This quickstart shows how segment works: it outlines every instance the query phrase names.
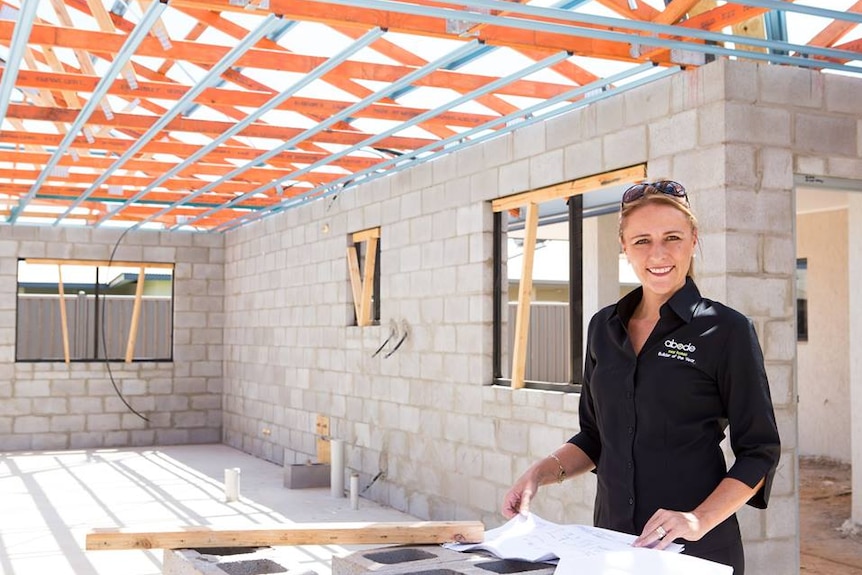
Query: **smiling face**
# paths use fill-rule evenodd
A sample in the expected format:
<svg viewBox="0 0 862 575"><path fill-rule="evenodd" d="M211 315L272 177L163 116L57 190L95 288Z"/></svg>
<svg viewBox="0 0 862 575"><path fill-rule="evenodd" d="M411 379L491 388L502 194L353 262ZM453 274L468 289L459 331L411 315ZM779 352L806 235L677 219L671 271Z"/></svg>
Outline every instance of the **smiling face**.
<svg viewBox="0 0 862 575"><path fill-rule="evenodd" d="M620 239L622 248L642 285L645 297L649 295L657 296L660 301L665 301L685 284L686 277L689 271L697 240L697 232L689 216L680 209L670 204L673 200L665 201L647 201L626 212L622 221Z"/></svg>

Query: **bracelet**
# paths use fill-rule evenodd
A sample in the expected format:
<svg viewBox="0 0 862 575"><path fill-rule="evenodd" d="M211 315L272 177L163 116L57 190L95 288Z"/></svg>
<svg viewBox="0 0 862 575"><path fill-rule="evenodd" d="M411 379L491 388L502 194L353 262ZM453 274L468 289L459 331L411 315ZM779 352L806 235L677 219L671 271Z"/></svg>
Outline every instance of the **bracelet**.
<svg viewBox="0 0 862 575"><path fill-rule="evenodd" d="M557 455L552 453L548 456L557 462L556 463L559 467L557 478L557 483L562 483L565 479L566 475L566 471Z"/></svg>

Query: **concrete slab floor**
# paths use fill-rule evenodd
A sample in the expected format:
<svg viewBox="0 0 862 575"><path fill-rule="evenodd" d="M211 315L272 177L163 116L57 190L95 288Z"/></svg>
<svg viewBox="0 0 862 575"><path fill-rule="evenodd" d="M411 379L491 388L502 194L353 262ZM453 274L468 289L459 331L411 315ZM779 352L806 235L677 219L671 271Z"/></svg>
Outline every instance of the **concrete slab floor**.
<svg viewBox="0 0 862 575"><path fill-rule="evenodd" d="M361 498L358 510L351 510L349 498L332 498L329 487L292 490L283 487L283 468L224 445L179 446L68 451L0 453L0 572L4 575L64 574L87 575L161 575L163 550L139 551L84 551L85 535L90 529L100 527L161 528L194 525L253 525L258 524L336 521L410 521L416 518ZM278 548L285 565L329 575L331 556L348 554L362 547L329 545ZM232 503L225 502L224 469L240 467L240 500Z"/></svg>

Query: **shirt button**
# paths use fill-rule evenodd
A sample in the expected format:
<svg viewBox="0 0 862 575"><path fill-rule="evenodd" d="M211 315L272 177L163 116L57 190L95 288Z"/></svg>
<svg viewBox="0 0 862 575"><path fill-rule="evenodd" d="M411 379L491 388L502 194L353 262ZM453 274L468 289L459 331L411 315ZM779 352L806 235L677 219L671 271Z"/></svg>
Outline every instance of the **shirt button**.
<svg viewBox="0 0 862 575"><path fill-rule="evenodd" d="M629 498L628 503L629 501L629 505L633 505L634 503L634 498Z"/></svg>
<svg viewBox="0 0 862 575"><path fill-rule="evenodd" d="M627 429L629 435L632 435L634 430L632 426L629 426Z"/></svg>
<svg viewBox="0 0 862 575"><path fill-rule="evenodd" d="M627 467L628 469L632 469L633 467L633 463L630 461L627 462Z"/></svg>

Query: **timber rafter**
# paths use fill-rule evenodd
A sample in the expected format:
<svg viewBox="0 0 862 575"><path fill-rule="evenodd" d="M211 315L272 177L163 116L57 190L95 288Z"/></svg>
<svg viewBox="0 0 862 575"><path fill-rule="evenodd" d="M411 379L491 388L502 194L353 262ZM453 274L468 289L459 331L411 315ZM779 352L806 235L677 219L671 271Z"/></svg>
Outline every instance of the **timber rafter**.
<svg viewBox="0 0 862 575"><path fill-rule="evenodd" d="M224 231L470 145L494 133L509 131L522 122L539 120L546 110L586 105L613 92L720 56L862 74L861 0L842 11L824 10L805 46L767 35L767 19L796 10L794 2L677 0L668 3L643 0L587 0L567 9L541 7L526 0L241 0L129 0L124 7L99 0L52 0L41 3L29 23L21 0L0 0L8 19L0 19L0 45L11 52L17 29L28 29L19 66L0 69L0 85L10 96L0 103L0 216L8 223L64 223ZM125 49L144 21L148 29L131 51ZM612 82L602 70L609 61L617 71ZM116 63L116 77L104 79L107 69Z"/></svg>

